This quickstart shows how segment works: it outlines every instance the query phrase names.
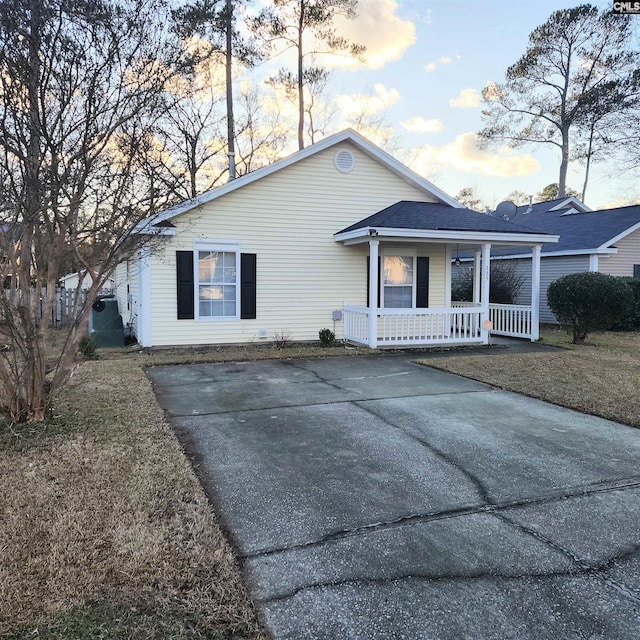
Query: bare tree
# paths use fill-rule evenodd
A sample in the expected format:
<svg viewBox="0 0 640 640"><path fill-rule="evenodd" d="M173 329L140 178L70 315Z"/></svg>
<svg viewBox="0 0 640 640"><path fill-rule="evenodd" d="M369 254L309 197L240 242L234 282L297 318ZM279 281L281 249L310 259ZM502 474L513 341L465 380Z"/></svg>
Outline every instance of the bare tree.
<svg viewBox="0 0 640 640"><path fill-rule="evenodd" d="M522 206L528 204L530 200L530 196L524 192L520 190L514 190L507 195L504 200L512 202L518 206Z"/></svg>
<svg viewBox="0 0 640 640"><path fill-rule="evenodd" d="M227 128L226 136L229 180L236 178L235 161L235 132L233 86L233 67L236 60L245 65L253 65L261 56L254 40L242 35L237 26L237 12L245 5L245 0L195 0L190 4L184 5L173 12L176 30L184 37L199 36L203 39L200 46L193 53L195 64L220 52L224 55L226 120Z"/></svg>
<svg viewBox="0 0 640 640"><path fill-rule="evenodd" d="M237 175L243 175L274 162L281 156L290 141L289 127L283 118L281 111L276 103L272 104L273 108L267 108L264 92L258 85L247 85L241 88L237 102L238 115L236 133L236 147L238 151Z"/></svg>
<svg viewBox="0 0 640 640"><path fill-rule="evenodd" d="M136 248L128 232L143 217L150 213L151 195L135 174L140 142L144 140L158 111L163 109L163 89L173 73L174 47L166 29L168 10L159 0L4 0L0 5L0 177L4 199L1 243L8 280L0 300L2 342L6 347L0 354L0 404L14 420L43 421L55 395L72 370L81 338L85 335L91 304L118 261ZM69 253L92 280L85 305L80 305L59 351L51 352L49 324L60 266Z"/></svg>
<svg viewBox="0 0 640 640"><path fill-rule="evenodd" d="M603 119L614 114L618 117L636 107L640 78L637 63L638 54L631 46L632 27L629 16L620 15L587 4L554 12L547 21L530 34L528 48L520 60L507 69L505 84L489 84L483 91L483 100L488 107L482 112L487 125L479 134L487 142L509 142L513 147L528 144L552 145L561 152L558 185L559 198L565 195L567 171L572 155L573 136L578 135L594 140L590 135ZM594 149L592 145L587 145L587 159L591 159Z"/></svg>
<svg viewBox="0 0 640 640"><path fill-rule="evenodd" d="M318 81L326 70L316 65L305 65L305 58L323 53L361 57L365 50L364 46L349 42L346 38L338 36L333 25L335 19L339 16L350 18L356 18L357 0L274 0L273 6L266 9L253 21L254 32L259 33L271 43L282 42L287 49L292 48L296 51L296 69L295 74L285 69L280 71L276 80L296 87L298 102L298 147L303 150L305 143L305 120L307 113L305 105L305 86ZM315 41L315 46L308 41L312 37Z"/></svg>
<svg viewBox="0 0 640 640"><path fill-rule="evenodd" d="M223 64L219 57L212 57L203 62L193 77L176 77L166 92L166 102L170 105L155 123L153 130L153 143L157 147L153 155L145 154L145 161L152 164L156 177L164 183L165 189L171 189L177 198L182 200L192 198L220 183L229 170L226 161L220 162L228 146L223 132L226 115L222 112L224 89L215 76L216 67Z"/></svg>
<svg viewBox="0 0 640 640"><path fill-rule="evenodd" d="M484 211L485 207L482 200L478 195L474 187L466 187L461 189L455 197L457 200L467 208L478 211Z"/></svg>

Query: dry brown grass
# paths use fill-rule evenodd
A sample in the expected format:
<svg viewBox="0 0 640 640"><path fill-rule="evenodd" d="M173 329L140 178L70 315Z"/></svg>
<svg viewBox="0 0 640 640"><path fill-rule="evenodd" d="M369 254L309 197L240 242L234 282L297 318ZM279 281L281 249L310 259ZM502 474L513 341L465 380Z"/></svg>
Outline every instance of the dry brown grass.
<svg viewBox="0 0 640 640"><path fill-rule="evenodd" d="M82 364L56 406L56 412L45 428L0 426L0 635L15 638L265 638L254 614L233 553L216 523L209 504L153 396L151 387L141 366L152 356L111 352L106 358Z"/></svg>
<svg viewBox="0 0 640 640"><path fill-rule="evenodd" d="M322 347L315 343L293 343L280 349L271 344L266 344L252 344L241 346L232 345L188 348L161 348L150 350L141 349L138 345L133 345L124 349L110 349L100 350L100 359L121 359L125 357L134 358L142 367L177 364L185 364L245 361L250 361L312 357L316 358L360 355L376 353L366 347L338 345L333 347Z"/></svg>
<svg viewBox="0 0 640 640"><path fill-rule="evenodd" d="M587 344L580 346L572 345L570 336L558 329L544 328L541 333L544 343L563 347L564 351L547 353L517 354L466 355L442 359L431 359L419 361L423 364L485 382L498 387L548 401L560 405L634 426L640 428L640 394L637 389L640 378L640 333L617 333L609 332L589 335Z"/></svg>

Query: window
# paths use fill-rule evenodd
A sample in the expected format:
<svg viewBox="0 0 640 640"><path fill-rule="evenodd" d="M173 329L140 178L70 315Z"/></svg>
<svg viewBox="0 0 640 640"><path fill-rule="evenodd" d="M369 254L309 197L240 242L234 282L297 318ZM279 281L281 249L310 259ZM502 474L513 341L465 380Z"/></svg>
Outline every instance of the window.
<svg viewBox="0 0 640 640"><path fill-rule="evenodd" d="M640 279L640 264L634 264L633 267L633 278L636 279Z"/></svg>
<svg viewBox="0 0 640 640"><path fill-rule="evenodd" d="M239 248L231 245L197 245L197 263L195 269L198 318L203 319L230 318L234 319L239 317L239 286L238 282L239 262Z"/></svg>
<svg viewBox="0 0 640 640"><path fill-rule="evenodd" d="M386 308L412 308L414 299L413 288L414 290L414 257L409 255L385 255L383 258L383 306Z"/></svg>

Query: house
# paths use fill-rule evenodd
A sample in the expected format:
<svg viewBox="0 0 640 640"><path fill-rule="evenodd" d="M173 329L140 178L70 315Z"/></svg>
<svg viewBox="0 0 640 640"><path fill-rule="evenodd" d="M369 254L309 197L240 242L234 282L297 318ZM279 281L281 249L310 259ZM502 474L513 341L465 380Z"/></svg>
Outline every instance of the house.
<svg viewBox="0 0 640 640"><path fill-rule="evenodd" d="M79 288L84 289L89 289L93 283L93 280L90 274L86 274L86 270L82 270L79 272L71 272L59 278L59 287L69 290L74 290ZM115 277L110 277L104 282L103 290L112 290L115 285Z"/></svg>
<svg viewBox="0 0 640 640"><path fill-rule="evenodd" d="M458 202L353 131L347 130L325 139L286 158L173 207L139 224L133 232L156 237L154 242L116 270L116 289L121 313L143 347L247 343L288 335L291 340L317 340L319 329L335 325L337 337L374 347L488 342L490 313L488 267L478 279L474 304L467 307L451 307L451 251L460 244L479 251L478 260L487 266L492 246L507 246L539 256L541 245L556 240L555 236L465 209ZM537 339L537 300L525 310L518 309L523 336ZM534 259L531 264L531 280L537 281L540 264Z"/></svg>
<svg viewBox="0 0 640 640"><path fill-rule="evenodd" d="M493 215L559 237L559 242L543 244L541 250L540 283L539 289L540 311L540 322L557 323L555 317L548 306L546 294L549 284L561 276L577 272L594 271L610 275L640 278L640 205L636 205L593 211L573 196L526 206L517 207L509 202L500 204ZM518 301L528 301L531 296L531 250L519 251L501 247L492 249L492 259L512 259L525 280Z"/></svg>

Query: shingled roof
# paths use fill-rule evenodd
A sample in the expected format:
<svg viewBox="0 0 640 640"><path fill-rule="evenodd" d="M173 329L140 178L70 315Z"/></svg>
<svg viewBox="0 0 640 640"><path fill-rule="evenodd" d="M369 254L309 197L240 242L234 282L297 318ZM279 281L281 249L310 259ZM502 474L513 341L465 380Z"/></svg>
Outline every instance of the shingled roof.
<svg viewBox="0 0 640 640"><path fill-rule="evenodd" d="M457 208L442 204L410 201L400 201L338 232L339 234L366 228L382 228L428 230L461 231L472 231L498 233L540 234L540 230L480 213L469 209Z"/></svg>
<svg viewBox="0 0 640 640"><path fill-rule="evenodd" d="M519 208L515 219L518 224L525 224L529 227L541 232L560 236L558 243L547 243L542 245L542 254L547 253L591 251L605 247L614 241L617 237L640 223L640 205L635 205L610 209L568 214L566 209L555 211L534 205L534 211L525 215L519 210L527 208ZM495 251L496 255L515 252L501 249ZM550 203L538 203L542 205Z"/></svg>

